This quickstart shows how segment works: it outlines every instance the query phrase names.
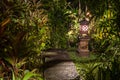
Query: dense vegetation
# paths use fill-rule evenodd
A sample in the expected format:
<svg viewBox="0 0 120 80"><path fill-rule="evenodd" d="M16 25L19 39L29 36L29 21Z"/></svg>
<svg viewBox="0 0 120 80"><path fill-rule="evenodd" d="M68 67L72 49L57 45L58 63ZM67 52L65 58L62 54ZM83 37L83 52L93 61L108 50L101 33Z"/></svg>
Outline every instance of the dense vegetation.
<svg viewBox="0 0 120 80"><path fill-rule="evenodd" d="M119 73L120 75L120 62L119 58L120 54L120 26L119 28L120 22L120 4L120 0L65 0L1 0L0 3L0 79L5 80L3 79L22 80L26 80L29 78L33 79L31 78L42 80L41 74L40 73L41 69L39 69L41 65L41 59L39 58L42 51L43 50L51 48L60 48L64 49L77 48L78 39L79 33L79 25L78 21L83 19L85 16L90 22L90 27L89 34L91 38L90 43L91 51L92 49L91 54L96 56L96 59L92 61L88 59L88 63L84 65L89 67L86 68L81 70L81 66L80 68L78 64L83 65L78 61L82 61L75 57L75 62L78 67L80 70L80 75L86 80L119 80L120 78ZM93 64L94 62L94 66L87 66Z"/></svg>

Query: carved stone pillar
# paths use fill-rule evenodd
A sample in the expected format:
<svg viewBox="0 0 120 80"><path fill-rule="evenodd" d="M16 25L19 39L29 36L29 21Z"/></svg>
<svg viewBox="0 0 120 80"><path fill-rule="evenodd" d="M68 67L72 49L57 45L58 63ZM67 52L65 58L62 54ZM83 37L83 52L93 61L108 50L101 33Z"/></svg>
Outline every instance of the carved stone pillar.
<svg viewBox="0 0 120 80"><path fill-rule="evenodd" d="M81 56L88 57L89 56L89 52L88 45L90 38L88 37L84 37L80 39L79 45L78 49L79 47L79 55Z"/></svg>

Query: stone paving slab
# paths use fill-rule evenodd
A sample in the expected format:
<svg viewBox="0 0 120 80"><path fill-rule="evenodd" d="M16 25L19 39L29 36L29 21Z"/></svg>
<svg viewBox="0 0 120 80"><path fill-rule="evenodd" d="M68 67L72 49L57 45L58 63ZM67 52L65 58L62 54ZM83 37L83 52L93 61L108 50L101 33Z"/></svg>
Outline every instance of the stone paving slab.
<svg viewBox="0 0 120 80"><path fill-rule="evenodd" d="M70 80L74 79L79 76L78 74L74 63L70 61L71 62L63 62L56 64L56 65L45 70L44 74L45 76L45 80Z"/></svg>
<svg viewBox="0 0 120 80"><path fill-rule="evenodd" d="M56 56L51 57L47 59L45 60L47 60L44 67L45 67L44 74L44 76L45 80L81 80L76 78L79 76L79 75L76 69L76 67L72 60L71 61L68 55L69 54L64 53L66 54L63 54Z"/></svg>

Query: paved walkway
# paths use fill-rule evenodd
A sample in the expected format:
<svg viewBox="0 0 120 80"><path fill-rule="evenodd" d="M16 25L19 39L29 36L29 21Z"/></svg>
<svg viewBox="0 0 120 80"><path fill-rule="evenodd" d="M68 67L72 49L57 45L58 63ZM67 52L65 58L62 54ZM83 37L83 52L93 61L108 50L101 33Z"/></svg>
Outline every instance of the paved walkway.
<svg viewBox="0 0 120 80"><path fill-rule="evenodd" d="M75 65L71 59L69 57L67 53L68 52L60 52L58 53L59 52L55 53L58 55L52 57L46 58L46 61L44 67L44 76L45 80L81 80L77 77L79 77L79 75L76 69Z"/></svg>

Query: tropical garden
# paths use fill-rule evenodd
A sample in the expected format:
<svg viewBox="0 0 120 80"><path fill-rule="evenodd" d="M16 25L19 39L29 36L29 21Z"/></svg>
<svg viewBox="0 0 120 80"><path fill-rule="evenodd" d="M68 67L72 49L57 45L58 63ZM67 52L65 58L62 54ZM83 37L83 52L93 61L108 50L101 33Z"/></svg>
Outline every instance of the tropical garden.
<svg viewBox="0 0 120 80"><path fill-rule="evenodd" d="M42 77L41 69L42 61L40 57L43 50L46 50L51 48L56 49L64 49L69 51L73 50L70 53L70 55L76 65L78 71L80 75L82 80L120 80L120 4L120 0L0 0L0 80L43 80L43 75ZM86 58L79 57L75 55L76 50L78 46L77 43L79 42L78 37L80 36L79 31L79 21L83 19L85 17L90 20L88 21L90 22L89 27L89 35L91 38L89 43L90 51L90 56Z"/></svg>

